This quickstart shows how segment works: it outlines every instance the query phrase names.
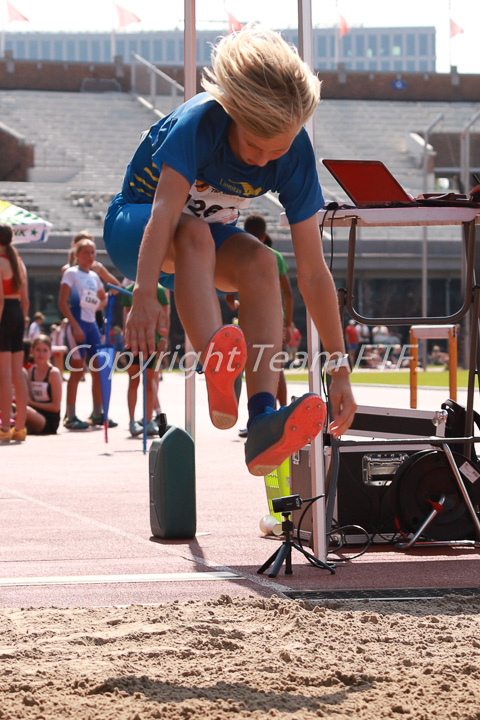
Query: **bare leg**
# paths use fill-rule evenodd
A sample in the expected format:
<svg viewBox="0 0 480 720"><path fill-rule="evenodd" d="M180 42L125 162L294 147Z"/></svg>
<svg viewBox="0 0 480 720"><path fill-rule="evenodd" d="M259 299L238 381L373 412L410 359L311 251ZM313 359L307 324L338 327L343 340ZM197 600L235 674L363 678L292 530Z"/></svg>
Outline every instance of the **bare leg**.
<svg viewBox="0 0 480 720"><path fill-rule="evenodd" d="M94 407L104 406L103 405L100 378L97 368L98 364L98 360L96 357L94 361L94 366L91 370L92 386L92 398Z"/></svg>
<svg viewBox="0 0 480 720"><path fill-rule="evenodd" d="M29 433L34 434L40 434L46 424L46 418L42 414L38 412L32 407L27 407L27 414L26 423Z"/></svg>
<svg viewBox="0 0 480 720"><path fill-rule="evenodd" d="M196 353L203 352L212 335L222 324L221 312L214 281L216 257L215 246L208 225L199 219L182 216L175 237L174 245L175 257L175 297L178 313L186 333Z"/></svg>
<svg viewBox="0 0 480 720"><path fill-rule="evenodd" d="M74 406L76 403L78 385L81 379L84 366L84 362L83 358L70 358L69 365L70 363L70 376L67 385L67 395L66 400L67 406Z"/></svg>
<svg viewBox="0 0 480 720"><path fill-rule="evenodd" d="M238 290L240 300L239 323L244 333L249 351L245 371L249 398L260 392L269 392L275 397L277 393L278 383L278 371L272 361L276 354L281 352L283 324L281 294L276 260L273 253L259 241L251 236L237 234L224 242L217 253L217 260L215 280L218 287L227 292Z"/></svg>
<svg viewBox="0 0 480 720"><path fill-rule="evenodd" d="M128 368L129 382L127 393L127 402L129 414L129 420L132 421L135 419L135 411L137 400L138 389L140 380L139 373L139 365L132 365Z"/></svg>
<svg viewBox="0 0 480 720"><path fill-rule="evenodd" d="M12 402L12 354L9 352L0 352L0 400L1 422L1 426L4 431L10 430L10 422Z"/></svg>
<svg viewBox="0 0 480 720"><path fill-rule="evenodd" d="M23 370L23 350L12 354L12 380L15 391L16 415L15 428L18 430L25 428L26 424L28 393L26 382Z"/></svg>
<svg viewBox="0 0 480 720"><path fill-rule="evenodd" d="M277 393L276 397L279 403L280 407L287 406L287 387L286 382L285 375L282 370L279 374L279 381Z"/></svg>

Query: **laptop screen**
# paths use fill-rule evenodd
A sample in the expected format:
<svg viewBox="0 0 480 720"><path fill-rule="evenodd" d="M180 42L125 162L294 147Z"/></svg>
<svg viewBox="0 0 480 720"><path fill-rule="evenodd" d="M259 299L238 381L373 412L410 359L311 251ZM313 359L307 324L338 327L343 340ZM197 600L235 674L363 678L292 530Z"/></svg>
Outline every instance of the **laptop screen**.
<svg viewBox="0 0 480 720"><path fill-rule="evenodd" d="M411 203L412 199L405 191L382 162L374 160L340 160L324 159L322 162L357 207L393 203Z"/></svg>

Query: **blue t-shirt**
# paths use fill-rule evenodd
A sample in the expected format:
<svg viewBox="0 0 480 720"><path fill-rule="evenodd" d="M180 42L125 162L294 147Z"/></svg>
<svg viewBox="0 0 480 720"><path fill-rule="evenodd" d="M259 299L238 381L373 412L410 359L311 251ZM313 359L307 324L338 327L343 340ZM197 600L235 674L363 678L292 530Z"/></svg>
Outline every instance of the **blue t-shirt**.
<svg viewBox="0 0 480 720"><path fill-rule="evenodd" d="M277 192L291 225L310 218L325 204L318 179L314 152L307 132L302 128L286 154L262 167L245 164L234 156L228 138L231 119L220 104L207 93L200 93L182 105L150 128L140 144L126 171L122 191L125 201L135 203L152 203L163 162L177 171L192 185L184 211L209 222L235 223L241 209L246 209L253 198L269 191Z"/></svg>

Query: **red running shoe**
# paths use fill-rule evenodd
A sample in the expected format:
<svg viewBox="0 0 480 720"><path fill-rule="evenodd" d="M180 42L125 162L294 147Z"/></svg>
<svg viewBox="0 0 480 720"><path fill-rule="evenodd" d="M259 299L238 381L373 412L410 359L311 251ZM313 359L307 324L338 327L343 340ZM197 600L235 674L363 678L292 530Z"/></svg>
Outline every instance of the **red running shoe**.
<svg viewBox="0 0 480 720"><path fill-rule="evenodd" d="M225 325L215 332L208 344L205 353L203 367L207 386L210 416L214 426L220 429L227 429L234 426L238 417L238 402L240 394L242 373L247 359L247 351L245 339L242 331L237 325Z"/></svg>
<svg viewBox="0 0 480 720"><path fill-rule="evenodd" d="M322 429L326 418L326 406L323 400L317 395L310 393L299 398L288 406L283 407L276 411L268 407L265 412L255 417L250 426L245 447L246 462L250 473L257 476L268 475L281 465L284 460L313 440Z"/></svg>

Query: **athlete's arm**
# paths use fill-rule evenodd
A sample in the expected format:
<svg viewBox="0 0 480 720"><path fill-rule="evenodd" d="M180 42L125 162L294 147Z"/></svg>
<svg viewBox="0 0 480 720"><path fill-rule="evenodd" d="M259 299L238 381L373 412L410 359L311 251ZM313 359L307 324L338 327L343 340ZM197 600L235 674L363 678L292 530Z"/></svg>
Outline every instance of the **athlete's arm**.
<svg viewBox="0 0 480 720"><path fill-rule="evenodd" d="M297 263L298 285L308 310L318 331L324 350L329 354L338 353L345 354L343 331L339 314L336 291L333 279L324 259L319 228L315 215L310 218L291 226L291 234ZM346 432L353 420L356 408L351 388L347 369L341 368L331 375L330 398L333 418L328 430L334 437L338 437Z"/></svg>
<svg viewBox="0 0 480 720"><path fill-rule="evenodd" d="M125 330L125 344L135 355L140 351L148 355L155 352L155 328L161 329L162 322L160 306L157 297L157 287L161 270L166 259L174 261L172 242L190 187L189 183L180 173L163 164L152 206L152 213L145 230L140 248L135 286L134 286L132 308L128 318ZM172 266L167 270L172 272Z"/></svg>
<svg viewBox="0 0 480 720"><path fill-rule="evenodd" d="M75 339L77 343L82 343L84 340L84 334L79 324L74 317L69 305L69 300L71 292L71 287L66 283L61 283L58 304L62 316L67 318L71 327Z"/></svg>
<svg viewBox="0 0 480 720"><path fill-rule="evenodd" d="M287 274L285 274L280 276L280 286L284 304L285 328L285 335L284 340L285 344L288 344L290 339L293 321L293 294L290 282Z"/></svg>

